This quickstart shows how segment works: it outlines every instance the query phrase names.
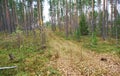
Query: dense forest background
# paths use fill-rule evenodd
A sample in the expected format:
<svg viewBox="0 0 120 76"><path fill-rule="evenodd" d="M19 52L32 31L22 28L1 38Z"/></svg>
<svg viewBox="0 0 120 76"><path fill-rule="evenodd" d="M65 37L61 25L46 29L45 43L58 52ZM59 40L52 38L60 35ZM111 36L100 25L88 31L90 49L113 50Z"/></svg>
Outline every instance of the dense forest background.
<svg viewBox="0 0 120 76"><path fill-rule="evenodd" d="M0 62L0 67L7 66L11 66L13 65L18 66L18 69L11 69L6 71L6 69L0 68L0 70L3 69L0 72L1 75L6 76L12 75L21 76L23 75L28 76L32 75L53 76L53 75L57 76L65 74L65 76L70 76L66 75L66 72L59 72L61 68L60 66L62 62L63 69L67 67L67 73L68 74L68 71L72 73L70 70L70 67L75 75L75 76L80 72L82 73L77 76L81 75L85 76L102 75L106 75L116 76L120 74L119 68L120 66L118 63L120 62L119 58L120 56L120 0L0 0L0 58L2 58ZM83 67L90 66L94 66L96 65L92 65L93 63L102 67L102 69L97 66L95 69L100 72L99 73L95 71L96 72L89 72L80 67L77 63L77 62L73 64L72 62L77 61L87 60L86 61L85 63L89 63L93 62L91 65L87 65ZM100 64L105 64L107 66L114 64L114 69L118 69L112 74L113 68L105 69L104 68L104 72L102 71L104 67L103 65L99 65L99 61L95 61L98 59L102 61L107 61L105 62L107 63L102 63ZM46 10L44 2L48 2L49 10L49 21L45 21L45 19L44 14L48 12L44 12L42 11ZM79 72L77 67L75 67L76 71L73 70L73 65L78 66L79 66ZM70 62L67 62L66 56L70 56ZM66 65L66 63L70 63L70 66ZM86 59L91 57L90 61ZM62 60L66 60L65 64ZM88 49L91 51L86 51L86 49ZM96 55L94 56L92 60L92 55ZM110 56L112 54L116 56ZM51 65L49 66L49 68L47 64ZM101 55L102 52L103 58ZM108 54L109 55L104 55L104 54ZM76 59L80 59L81 60L76 60ZM52 63L48 63L51 62L52 60Z"/></svg>
<svg viewBox="0 0 120 76"><path fill-rule="evenodd" d="M53 32L54 31L55 31L58 26L60 32L61 31L65 31L66 37L68 37L74 33L75 34L77 39L80 39L80 36L85 35L91 35L94 42L94 37L97 36L99 36L103 38L103 40L114 38L116 39L116 44L118 43L119 37L119 23L119 11L119 0L96 0L92 1L86 0L74 0L76 1L71 0L67 1L63 0L59 1L53 0L48 0L50 7L49 11L50 17L50 21L47 23L51 24ZM40 0L41 1L33 0L4 0L6 1L1 0L0 5L1 10L0 11L0 31L6 32L9 33L16 32L14 31L18 28L17 27L24 31L25 34L26 32L27 36L29 32L27 31L32 31L37 27L39 27L43 25L43 13L44 1Z"/></svg>

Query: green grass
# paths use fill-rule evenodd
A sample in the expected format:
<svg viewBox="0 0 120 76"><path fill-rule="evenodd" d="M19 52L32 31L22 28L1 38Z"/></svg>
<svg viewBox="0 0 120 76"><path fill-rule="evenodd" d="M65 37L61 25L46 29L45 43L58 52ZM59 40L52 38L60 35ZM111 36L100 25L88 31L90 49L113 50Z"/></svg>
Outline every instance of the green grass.
<svg viewBox="0 0 120 76"><path fill-rule="evenodd" d="M20 38L18 40L17 35L18 34L13 34L5 36L4 37L2 33L0 36L0 67L17 66L17 68L13 69L0 70L0 76L33 76L37 75L46 76L52 76L51 74L55 75L58 74L59 74L57 70L58 69L52 68L52 71L48 66L49 62L52 56L51 48L48 47L50 46L46 44L47 48L43 49L41 49L40 38L38 33L35 39L34 39L32 35L31 35L27 37L24 35L20 34ZM9 54L13 54L15 58L14 60L9 60ZM50 74L46 73L50 70Z"/></svg>
<svg viewBox="0 0 120 76"><path fill-rule="evenodd" d="M71 40L74 41L72 40L79 42L81 44L82 44L83 47L89 49L98 53L113 53L119 56L120 58L120 44L118 45L116 45L115 41L116 43L115 39L109 40L109 39L105 41L103 41L100 37L96 37L97 41L98 42L94 45L95 44L92 44L91 36L85 35L87 36L81 36L79 41L76 40L75 37L70 35L67 39L67 40ZM66 39L65 34L60 32L55 32L56 35L64 38L65 39Z"/></svg>
<svg viewBox="0 0 120 76"><path fill-rule="evenodd" d="M89 36L84 36L81 38L81 42L84 47L89 49L98 53L113 53L118 55L119 57L120 55L120 48L118 44L118 47L115 43L115 39L113 43L113 41L108 41L110 40L103 41L101 38L97 37L97 44L94 45L92 44Z"/></svg>

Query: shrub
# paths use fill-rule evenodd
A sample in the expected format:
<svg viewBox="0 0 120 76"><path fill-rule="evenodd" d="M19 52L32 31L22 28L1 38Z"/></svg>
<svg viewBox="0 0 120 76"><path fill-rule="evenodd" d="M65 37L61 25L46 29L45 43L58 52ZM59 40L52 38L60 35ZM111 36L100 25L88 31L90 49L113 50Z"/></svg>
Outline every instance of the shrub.
<svg viewBox="0 0 120 76"><path fill-rule="evenodd" d="M86 20L86 16L85 18L84 12L80 17L79 30L80 28L81 35L88 35L88 26Z"/></svg>
<svg viewBox="0 0 120 76"><path fill-rule="evenodd" d="M97 41L96 32L93 32L92 35L91 42L92 40L92 45L96 45L97 43Z"/></svg>

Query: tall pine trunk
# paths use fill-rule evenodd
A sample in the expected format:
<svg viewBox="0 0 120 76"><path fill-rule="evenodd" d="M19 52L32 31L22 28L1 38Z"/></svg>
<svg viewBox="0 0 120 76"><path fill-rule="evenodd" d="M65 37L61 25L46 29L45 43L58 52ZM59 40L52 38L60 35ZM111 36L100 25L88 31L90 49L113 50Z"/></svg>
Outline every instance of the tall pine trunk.
<svg viewBox="0 0 120 76"><path fill-rule="evenodd" d="M103 0L103 18L102 31L102 37L104 41L106 37L105 34L105 0Z"/></svg>
<svg viewBox="0 0 120 76"><path fill-rule="evenodd" d="M69 34L68 31L68 1L67 0L65 1L66 5L66 13L65 18L66 24L65 26L66 34L67 39L69 35L67 34Z"/></svg>

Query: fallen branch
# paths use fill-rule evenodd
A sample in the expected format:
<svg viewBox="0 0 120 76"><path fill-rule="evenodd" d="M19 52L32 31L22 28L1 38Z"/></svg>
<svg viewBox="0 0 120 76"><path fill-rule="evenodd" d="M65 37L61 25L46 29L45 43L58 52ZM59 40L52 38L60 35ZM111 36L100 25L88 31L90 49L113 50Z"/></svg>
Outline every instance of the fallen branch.
<svg viewBox="0 0 120 76"><path fill-rule="evenodd" d="M0 70L9 69L13 69L17 67L18 66L12 66L10 67L0 67Z"/></svg>

